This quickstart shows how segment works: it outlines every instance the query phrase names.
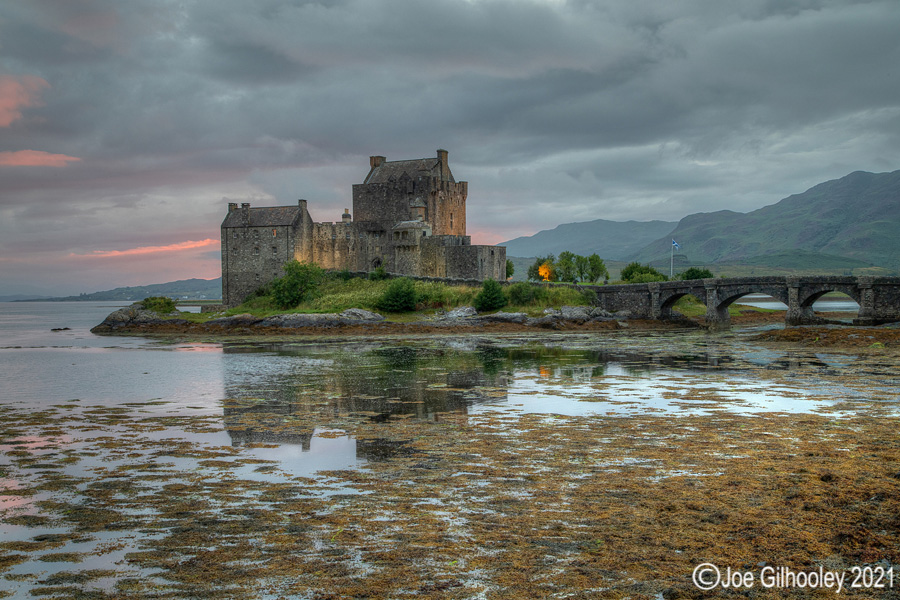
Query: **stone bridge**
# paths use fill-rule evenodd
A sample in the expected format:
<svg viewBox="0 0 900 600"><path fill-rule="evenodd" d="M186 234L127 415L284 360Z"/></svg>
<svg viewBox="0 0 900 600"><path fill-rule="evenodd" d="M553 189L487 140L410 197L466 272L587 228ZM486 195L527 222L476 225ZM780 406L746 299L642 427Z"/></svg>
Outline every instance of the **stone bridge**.
<svg viewBox="0 0 900 600"><path fill-rule="evenodd" d="M719 329L731 327L728 306L747 294L759 293L768 295L787 305L786 325L811 324L817 322L812 306L815 301L828 292L842 292L854 300L861 306L854 324L869 325L900 321L900 277L848 277L834 276L780 277L767 277L721 278L641 284L590 286L598 295L597 305L609 311L629 310L635 318L671 319L676 317L671 308L679 298L689 294L694 296L707 306L706 321L709 327Z"/></svg>

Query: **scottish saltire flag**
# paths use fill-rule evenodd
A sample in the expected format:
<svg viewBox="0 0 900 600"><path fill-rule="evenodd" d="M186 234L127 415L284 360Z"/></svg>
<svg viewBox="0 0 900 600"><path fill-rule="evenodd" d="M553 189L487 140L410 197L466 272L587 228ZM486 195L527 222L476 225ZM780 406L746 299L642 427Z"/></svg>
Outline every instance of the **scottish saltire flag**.
<svg viewBox="0 0 900 600"><path fill-rule="evenodd" d="M672 241L673 249L679 249L682 247L673 239Z"/></svg>

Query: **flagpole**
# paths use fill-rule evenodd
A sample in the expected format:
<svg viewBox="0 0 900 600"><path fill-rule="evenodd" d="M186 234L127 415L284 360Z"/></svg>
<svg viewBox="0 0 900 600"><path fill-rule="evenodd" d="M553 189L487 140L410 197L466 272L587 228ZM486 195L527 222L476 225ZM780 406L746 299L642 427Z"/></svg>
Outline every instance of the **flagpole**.
<svg viewBox="0 0 900 600"><path fill-rule="evenodd" d="M669 279L671 280L673 278L674 256L674 250L675 244L673 239L673 242L671 246L670 268L670 275Z"/></svg>

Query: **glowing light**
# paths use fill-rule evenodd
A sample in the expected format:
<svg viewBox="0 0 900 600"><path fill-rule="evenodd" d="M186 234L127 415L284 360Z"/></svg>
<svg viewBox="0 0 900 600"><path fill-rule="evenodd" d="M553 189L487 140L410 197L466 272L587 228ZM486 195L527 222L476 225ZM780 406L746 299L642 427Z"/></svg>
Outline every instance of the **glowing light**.
<svg viewBox="0 0 900 600"><path fill-rule="evenodd" d="M543 278L543 281L550 281L550 277L552 273L552 269L549 263L544 263L539 267L538 271L539 275Z"/></svg>
<svg viewBox="0 0 900 600"><path fill-rule="evenodd" d="M165 252L175 252L199 248L219 244L219 240L213 239L207 239L199 241L188 241L162 246L150 246L140 247L124 250L116 250L108 251L96 250L89 254L70 254L70 256L83 257L94 257L103 258L142 255Z"/></svg>
<svg viewBox="0 0 900 600"><path fill-rule="evenodd" d="M53 154L41 151L27 150L22 151L0 152L0 166L37 166L60 167L67 166L69 162L80 161L80 158L70 156L62 154Z"/></svg>

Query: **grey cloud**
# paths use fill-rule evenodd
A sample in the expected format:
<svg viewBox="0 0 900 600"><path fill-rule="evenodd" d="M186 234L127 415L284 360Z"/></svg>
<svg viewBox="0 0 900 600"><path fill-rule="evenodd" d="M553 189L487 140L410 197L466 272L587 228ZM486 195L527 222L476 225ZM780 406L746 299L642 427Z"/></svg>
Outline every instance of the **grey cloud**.
<svg viewBox="0 0 900 600"><path fill-rule="evenodd" d="M201 197L207 208L186 207L178 235L217 234L221 197L254 193L277 203L307 197L328 214L346 205L351 185L365 175L368 154L408 159L448 148L457 177L470 180L470 225L508 230L512 214L521 235L558 223L590 218L677 218L691 212L729 207L747 211L851 170L894 170L900 150L900 80L893 75L900 60L900 16L895 0L860 2L814 0L718 2L713 0L528 2L497 0L407 2L402 0L306 2L222 0L158 1L69 0L3 4L0 8L0 74L40 76L51 85L14 125L0 131L0 152L33 149L79 157L83 161L58 169L0 168L0 207L30 209L10 215L34 223L45 213L100 219L90 225L92 240L121 242L127 220L102 209L140 208L145 197ZM166 228L142 229L139 241L174 238ZM19 238L15 226L3 231L13 248ZM62 234L59 248L79 241Z"/></svg>

